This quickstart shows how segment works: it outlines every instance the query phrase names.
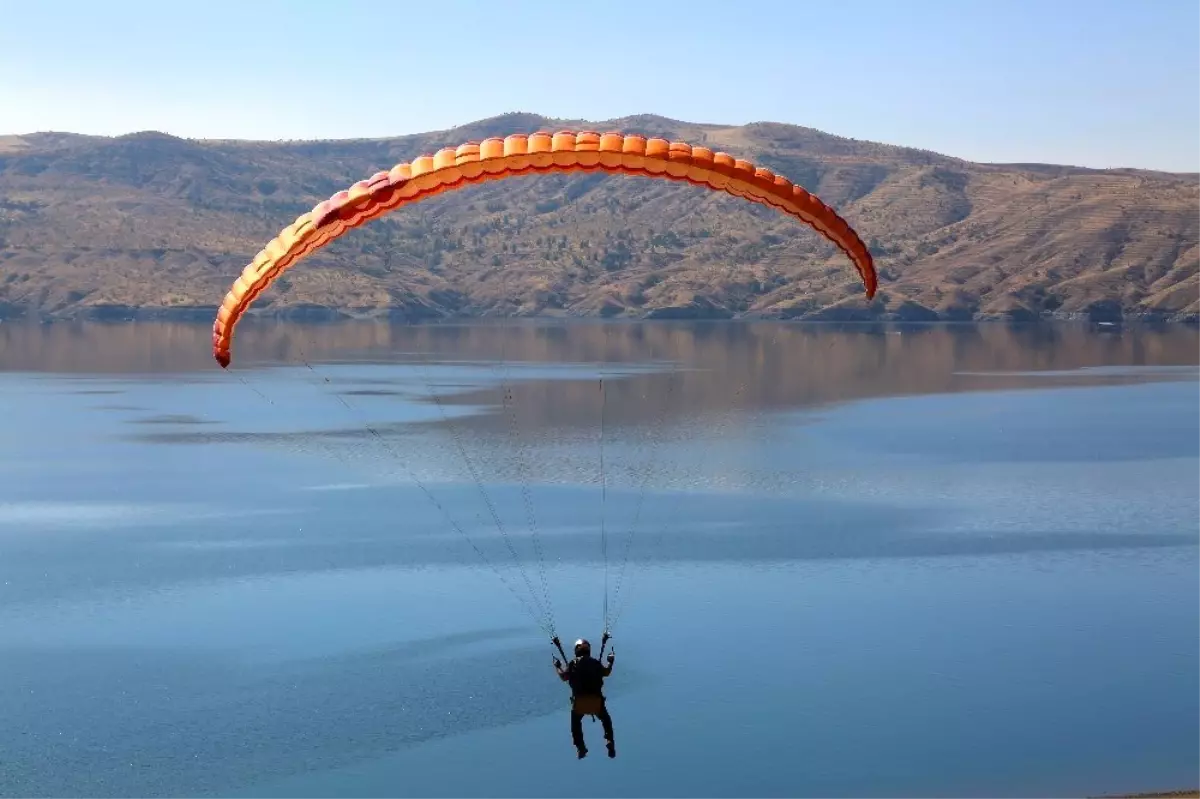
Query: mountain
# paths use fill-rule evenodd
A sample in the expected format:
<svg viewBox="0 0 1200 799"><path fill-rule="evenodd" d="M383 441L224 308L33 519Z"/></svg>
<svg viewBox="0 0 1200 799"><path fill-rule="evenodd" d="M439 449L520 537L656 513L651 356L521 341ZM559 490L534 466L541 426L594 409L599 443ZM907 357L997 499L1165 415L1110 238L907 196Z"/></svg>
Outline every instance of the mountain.
<svg viewBox="0 0 1200 799"><path fill-rule="evenodd" d="M543 129L623 130L699 144L765 165L809 189L839 211L872 247L881 279L877 298L867 304L850 261L816 233L771 209L711 191L661 180L603 175L547 175L494 182L444 194L357 229L296 265L251 310L281 315L390 314L410 318L474 315L619 315L692 318L749 315L815 319L1030 319L1043 316L1200 318L1200 176L1129 169L1102 170L1042 164L978 164L917 149L846 139L803 127L765 122L735 127L685 122L649 115L604 121L562 120L521 113L480 120L452 130L373 140L266 142L183 139L151 131L109 138L56 132L0 137L0 314L51 317L210 316L244 265L283 227L321 200L384 168L465 141Z"/></svg>

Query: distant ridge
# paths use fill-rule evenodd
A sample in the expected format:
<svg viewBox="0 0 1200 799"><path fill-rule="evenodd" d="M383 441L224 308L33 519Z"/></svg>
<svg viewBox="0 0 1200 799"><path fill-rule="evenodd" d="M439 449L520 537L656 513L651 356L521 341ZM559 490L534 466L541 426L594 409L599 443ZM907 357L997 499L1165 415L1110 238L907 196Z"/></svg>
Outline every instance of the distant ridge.
<svg viewBox="0 0 1200 799"><path fill-rule="evenodd" d="M275 142L186 139L151 130L110 137L51 132L0 136L0 314L50 317L209 316L245 263L283 227L318 202L383 168L464 141L542 129L619 130L688 141L759 162L813 191L851 222L873 249L882 282L875 302L865 302L852 265L820 237L780 214L718 193L652 180L597 175L524 177L450 193L376 221L302 261L255 304L253 312L304 316L389 315L412 319L492 315L588 315L689 318L752 316L832 320L1030 319L1072 315L1107 321L1131 317L1192 321L1200 319L1200 176L1126 168L1107 170L1048 164L978 164L914 148L842 138L815 129L771 122L734 126L673 120L650 113L603 121L553 119L515 111L446 130L388 138Z"/></svg>

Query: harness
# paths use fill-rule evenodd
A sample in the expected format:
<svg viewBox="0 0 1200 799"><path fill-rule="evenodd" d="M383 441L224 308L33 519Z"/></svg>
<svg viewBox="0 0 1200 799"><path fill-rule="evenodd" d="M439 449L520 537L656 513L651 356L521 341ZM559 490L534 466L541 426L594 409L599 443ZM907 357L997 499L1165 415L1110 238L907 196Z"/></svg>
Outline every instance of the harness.
<svg viewBox="0 0 1200 799"><path fill-rule="evenodd" d="M605 699L601 693L593 694L576 695L573 689L571 699L571 706L573 711L583 716L591 716L593 722L597 721L595 715L604 709ZM568 664L572 662L566 656L560 641L557 637L552 638L552 642L562 657L564 662ZM607 643L611 637L607 631L602 636L602 643L600 651L600 657L596 659L598 664L603 656Z"/></svg>

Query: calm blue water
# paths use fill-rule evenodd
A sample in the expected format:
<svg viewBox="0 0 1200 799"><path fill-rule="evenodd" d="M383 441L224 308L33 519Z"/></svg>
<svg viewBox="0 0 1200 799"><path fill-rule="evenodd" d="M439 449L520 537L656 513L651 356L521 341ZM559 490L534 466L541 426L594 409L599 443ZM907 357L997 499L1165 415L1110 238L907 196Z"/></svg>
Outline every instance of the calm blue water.
<svg viewBox="0 0 1200 799"><path fill-rule="evenodd" d="M432 328L247 326L230 373L207 364L206 328L142 325L5 329L0 367L0 795L436 796L1077 795L1188 787L1200 782L1200 381L1196 332L944 328L888 330L778 325L611 325ZM607 599L618 664L608 687L620 757L605 759L598 723L584 722L593 754L579 763L570 742L565 688L553 675L545 622L568 642L601 634Z"/></svg>

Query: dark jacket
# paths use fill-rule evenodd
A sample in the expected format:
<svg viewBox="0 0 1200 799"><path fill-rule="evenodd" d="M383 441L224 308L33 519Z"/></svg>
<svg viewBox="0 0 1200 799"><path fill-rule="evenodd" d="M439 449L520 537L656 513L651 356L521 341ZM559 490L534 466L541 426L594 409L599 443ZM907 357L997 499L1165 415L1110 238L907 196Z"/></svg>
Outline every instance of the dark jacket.
<svg viewBox="0 0 1200 799"><path fill-rule="evenodd" d="M612 673L612 667L603 665L600 661L588 655L587 657L578 657L567 663L562 675L563 679L570 685L573 696L602 696L603 680Z"/></svg>

